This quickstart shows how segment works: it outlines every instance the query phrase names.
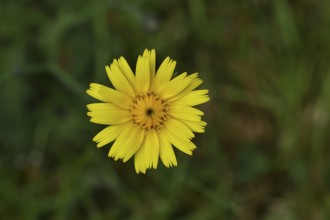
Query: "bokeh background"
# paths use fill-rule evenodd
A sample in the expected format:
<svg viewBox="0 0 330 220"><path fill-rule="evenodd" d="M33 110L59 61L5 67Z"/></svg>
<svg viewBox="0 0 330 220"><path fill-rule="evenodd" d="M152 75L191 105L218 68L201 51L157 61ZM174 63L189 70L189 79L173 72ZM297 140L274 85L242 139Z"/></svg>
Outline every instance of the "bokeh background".
<svg viewBox="0 0 330 220"><path fill-rule="evenodd" d="M199 0L182 1L58 0L39 1L35 0L0 0L0 219L137 219L210 219L323 220L330 219L330 132L329 128L330 98L330 1L298 0L205 1ZM194 139L198 147L192 158L176 150L179 166L168 170L160 162L158 170L149 170L146 175L136 175L132 160L126 163L116 162L107 157L110 145L97 149L91 138L105 126L89 123L85 105L95 101L84 93L91 81L109 85L104 69L115 58L124 56L135 69L136 58L146 48L157 50L157 66L168 55L177 61L176 73L198 71L204 82L201 87L210 89L211 102L201 106L208 124L206 131Z"/></svg>

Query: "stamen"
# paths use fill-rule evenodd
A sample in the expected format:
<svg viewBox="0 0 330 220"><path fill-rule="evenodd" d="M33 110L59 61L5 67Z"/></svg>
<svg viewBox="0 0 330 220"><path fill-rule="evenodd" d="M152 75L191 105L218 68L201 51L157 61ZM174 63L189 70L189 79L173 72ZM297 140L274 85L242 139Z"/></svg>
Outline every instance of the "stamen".
<svg viewBox="0 0 330 220"><path fill-rule="evenodd" d="M154 128L157 132L162 127L164 122L168 116L168 106L167 102L158 95L153 92L149 91L144 94L136 94L130 109L130 113L133 123L139 126L147 131Z"/></svg>

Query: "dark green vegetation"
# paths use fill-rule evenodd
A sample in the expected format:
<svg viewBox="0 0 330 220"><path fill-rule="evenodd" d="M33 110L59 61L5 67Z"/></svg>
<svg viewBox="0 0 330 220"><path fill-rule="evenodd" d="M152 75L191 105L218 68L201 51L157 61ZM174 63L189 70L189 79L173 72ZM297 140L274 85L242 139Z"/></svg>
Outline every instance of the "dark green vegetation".
<svg viewBox="0 0 330 220"><path fill-rule="evenodd" d="M301 0L207 1L198 0L184 1L99 1L75 0L71 1L1 0L0 5L0 175L0 219L193 219L260 219L273 220L330 219L330 114L330 1ZM95 101L84 93L90 82L109 84L103 67L123 54L134 69L137 57L146 48L156 48L158 65L168 55L178 61L176 72L200 72L200 77L206 81L201 87L210 89L211 101L201 107L205 112L205 119L208 123L206 133L195 137L198 147L192 158L177 151L179 167L167 169L160 163L158 170L149 170L145 176L135 174L132 160L126 163L116 162L106 157L110 146L97 149L91 138L105 126L89 123L85 105Z"/></svg>

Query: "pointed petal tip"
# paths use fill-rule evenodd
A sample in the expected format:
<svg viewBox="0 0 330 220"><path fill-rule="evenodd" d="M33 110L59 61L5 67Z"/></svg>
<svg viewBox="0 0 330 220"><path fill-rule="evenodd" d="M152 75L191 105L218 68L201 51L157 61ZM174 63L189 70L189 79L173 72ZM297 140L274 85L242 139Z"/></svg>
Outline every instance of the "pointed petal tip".
<svg viewBox="0 0 330 220"><path fill-rule="evenodd" d="M99 87L99 84L95 83L91 83L89 84L90 88L95 88Z"/></svg>
<svg viewBox="0 0 330 220"><path fill-rule="evenodd" d="M143 56L149 56L150 52L148 48L146 48L143 53Z"/></svg>
<svg viewBox="0 0 330 220"><path fill-rule="evenodd" d="M139 174L146 174L146 170L142 170L142 169L135 168L136 173Z"/></svg>
<svg viewBox="0 0 330 220"><path fill-rule="evenodd" d="M93 141L97 143L96 146L98 148L100 148L106 145L106 143L102 143L102 141L98 140L94 140L93 138Z"/></svg>

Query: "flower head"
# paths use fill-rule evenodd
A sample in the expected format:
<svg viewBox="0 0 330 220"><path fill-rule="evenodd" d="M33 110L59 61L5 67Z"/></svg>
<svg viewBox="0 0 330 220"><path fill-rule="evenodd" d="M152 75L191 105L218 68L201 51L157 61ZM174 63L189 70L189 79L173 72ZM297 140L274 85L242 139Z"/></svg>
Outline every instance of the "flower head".
<svg viewBox="0 0 330 220"><path fill-rule="evenodd" d="M191 140L194 136L194 132L203 133L206 122L202 121L201 117L204 112L192 107L209 101L208 90L194 90L203 82L198 77L198 73L191 74L183 73L171 79L175 68L176 62L168 57L162 62L157 72L155 67L156 59L155 50L150 51L146 49L143 54L138 57L135 73L135 75L123 57L113 61L111 65L106 67L106 72L114 88L110 88L96 83L91 83L87 93L102 102L86 105L89 110L87 114L91 118L90 121L99 124L108 125L93 138L99 148L114 141L108 155L116 160L121 159L126 163L133 155L136 173L145 173L147 169L153 168L157 168L159 156L166 167L177 166L177 161L173 150L173 146L179 150L191 156L192 152L196 147Z"/></svg>

